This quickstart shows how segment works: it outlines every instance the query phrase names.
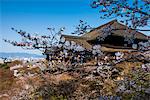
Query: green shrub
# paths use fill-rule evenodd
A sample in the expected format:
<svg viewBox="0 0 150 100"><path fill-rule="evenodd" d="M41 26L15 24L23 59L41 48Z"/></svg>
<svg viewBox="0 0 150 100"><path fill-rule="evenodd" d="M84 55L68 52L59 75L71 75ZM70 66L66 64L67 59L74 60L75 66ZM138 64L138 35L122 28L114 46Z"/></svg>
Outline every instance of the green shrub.
<svg viewBox="0 0 150 100"><path fill-rule="evenodd" d="M8 69L10 67L5 63L3 64L2 65L1 63L0 68Z"/></svg>

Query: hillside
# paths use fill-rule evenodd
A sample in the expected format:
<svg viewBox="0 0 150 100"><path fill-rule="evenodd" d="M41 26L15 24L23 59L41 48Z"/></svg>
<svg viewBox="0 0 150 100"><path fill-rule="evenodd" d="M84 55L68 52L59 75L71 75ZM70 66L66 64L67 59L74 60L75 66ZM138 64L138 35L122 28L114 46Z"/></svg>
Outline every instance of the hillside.
<svg viewBox="0 0 150 100"><path fill-rule="evenodd" d="M41 55L34 54L24 53L13 53L9 52L11 53L0 52L0 57L9 58L32 58L30 57L37 58L43 58L45 56Z"/></svg>

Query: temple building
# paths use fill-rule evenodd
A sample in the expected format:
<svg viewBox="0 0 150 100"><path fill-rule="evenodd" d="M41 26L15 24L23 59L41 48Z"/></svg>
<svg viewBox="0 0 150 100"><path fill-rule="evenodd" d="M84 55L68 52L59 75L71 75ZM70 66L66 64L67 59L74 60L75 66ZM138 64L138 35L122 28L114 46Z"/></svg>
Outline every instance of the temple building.
<svg viewBox="0 0 150 100"><path fill-rule="evenodd" d="M120 23L116 20L114 20L105 24L93 29L89 32L84 34L81 36L61 35L64 37L66 41L73 41L83 47L87 49L87 50L91 50L94 45L101 45L101 47L100 49L105 52L119 52L117 51L123 52L136 51L138 48L138 43L140 42L144 42L148 41L149 37L143 34L144 33L139 32L127 27L127 26ZM134 46L133 43L128 43L128 42L133 40L134 37ZM128 39L127 41L125 40Z"/></svg>

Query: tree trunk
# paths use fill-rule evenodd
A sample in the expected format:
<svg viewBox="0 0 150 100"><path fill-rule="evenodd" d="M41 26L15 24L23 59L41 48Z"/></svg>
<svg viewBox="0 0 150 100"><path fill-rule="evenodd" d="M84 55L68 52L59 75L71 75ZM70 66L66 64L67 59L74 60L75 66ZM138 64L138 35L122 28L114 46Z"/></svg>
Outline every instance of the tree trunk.
<svg viewBox="0 0 150 100"><path fill-rule="evenodd" d="M49 61L50 59L49 54L46 54L46 60Z"/></svg>

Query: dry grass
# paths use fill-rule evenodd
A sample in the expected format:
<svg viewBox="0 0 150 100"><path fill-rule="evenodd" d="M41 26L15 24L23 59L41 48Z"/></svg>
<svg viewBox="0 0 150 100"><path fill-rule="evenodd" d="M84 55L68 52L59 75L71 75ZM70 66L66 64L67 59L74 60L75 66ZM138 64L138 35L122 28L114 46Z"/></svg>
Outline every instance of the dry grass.
<svg viewBox="0 0 150 100"><path fill-rule="evenodd" d="M124 75L128 74L131 70L131 69L139 67L144 63L138 62L129 62L125 61L127 62L123 62L116 65L116 67L121 68L123 71Z"/></svg>
<svg viewBox="0 0 150 100"><path fill-rule="evenodd" d="M39 95L39 99L41 97L41 98L48 95L49 96L52 98L56 98L58 96L54 94L58 94L67 96L67 98L71 96L76 96L76 99L83 100L86 98L82 98L84 94L84 97L96 97L100 95L115 95L115 92L117 85L113 80L109 79L103 79L99 76L95 76L91 78L90 76L84 76L84 78L79 77L82 76L80 73L76 72L65 72L57 74L48 74L50 73L40 74L40 73L35 76L29 77L14 78L12 72L9 71L9 69L2 69L1 67L0 72L0 82L1 80L0 89L0 93L5 93L9 91L13 95L17 94L25 85L31 85L35 90L39 89L40 90L35 92L39 92L48 93L47 95L43 94L42 97ZM123 75L127 75L131 70L132 69L136 67L140 66L143 64L140 62L134 62L124 61L126 62L122 62L116 65L117 68L120 68L123 73ZM83 73L87 73L94 69L96 69L90 66L85 66L81 68L83 72ZM21 62L16 61L14 62L9 64L9 66L12 66L16 64L21 64ZM31 72L37 72L40 70L34 69L24 69ZM2 97L5 99L3 100L7 100L6 97ZM13 90L16 90L14 93ZM53 91L49 90L52 89ZM69 92L72 91L72 93ZM102 83L104 84L99 84Z"/></svg>
<svg viewBox="0 0 150 100"><path fill-rule="evenodd" d="M11 89L11 87L14 81L14 77L12 72L9 71L9 69L4 69L0 68L0 92L6 91L10 89Z"/></svg>
<svg viewBox="0 0 150 100"><path fill-rule="evenodd" d="M7 65L10 67L13 66L20 64L22 64L22 62L17 60L13 61Z"/></svg>

